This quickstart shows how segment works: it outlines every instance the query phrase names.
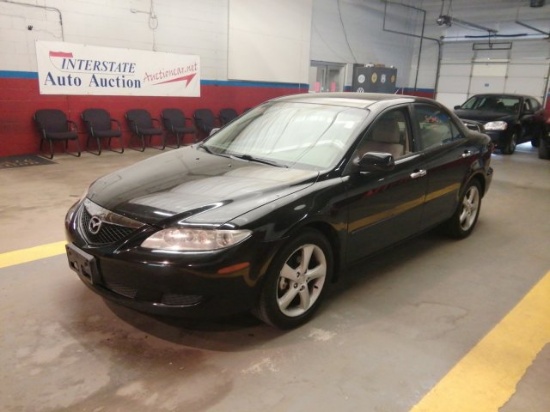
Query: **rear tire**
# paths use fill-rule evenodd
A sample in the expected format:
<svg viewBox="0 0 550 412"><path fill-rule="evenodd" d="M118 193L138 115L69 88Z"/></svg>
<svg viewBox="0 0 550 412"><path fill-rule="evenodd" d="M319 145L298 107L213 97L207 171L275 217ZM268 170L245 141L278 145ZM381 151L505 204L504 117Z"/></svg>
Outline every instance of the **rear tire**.
<svg viewBox="0 0 550 412"><path fill-rule="evenodd" d="M269 267L258 304L254 311L255 315L265 322L281 329L291 329L306 323L313 315L319 306L332 276L333 266L333 256L331 247L327 239L318 230L306 229L287 243L277 255Z"/></svg>
<svg viewBox="0 0 550 412"><path fill-rule="evenodd" d="M457 209L453 216L443 225L448 235L457 239L465 238L471 234L477 222L481 206L481 198L482 200L480 185L477 180L473 180L466 186L460 198L460 201Z"/></svg>

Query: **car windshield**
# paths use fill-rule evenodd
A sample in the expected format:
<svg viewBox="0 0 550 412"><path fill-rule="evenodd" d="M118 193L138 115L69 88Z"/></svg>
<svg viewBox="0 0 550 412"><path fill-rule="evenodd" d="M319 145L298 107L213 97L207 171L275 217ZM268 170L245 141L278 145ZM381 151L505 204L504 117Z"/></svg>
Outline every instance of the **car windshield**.
<svg viewBox="0 0 550 412"><path fill-rule="evenodd" d="M511 114L518 113L520 106L520 98L508 96L496 96L474 96L468 100L462 105L462 109L486 111Z"/></svg>
<svg viewBox="0 0 550 412"><path fill-rule="evenodd" d="M210 153L240 158L285 167L291 167L321 170L328 170L336 165L354 141L369 112L363 109L347 107L304 103L272 102L260 106L248 112L207 139L201 146Z"/></svg>

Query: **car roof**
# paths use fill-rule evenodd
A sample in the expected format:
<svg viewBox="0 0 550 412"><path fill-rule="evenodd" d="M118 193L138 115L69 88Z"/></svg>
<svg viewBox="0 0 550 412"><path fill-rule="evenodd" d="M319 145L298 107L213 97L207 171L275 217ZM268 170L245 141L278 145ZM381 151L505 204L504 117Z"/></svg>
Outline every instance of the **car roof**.
<svg viewBox="0 0 550 412"><path fill-rule="evenodd" d="M367 108L381 101L398 103L425 102L434 102L433 100L425 98L413 96L377 93L365 93L344 92L340 93L318 93L298 94L281 97L273 100L280 101L306 103L361 108Z"/></svg>
<svg viewBox="0 0 550 412"><path fill-rule="evenodd" d="M532 97L533 96L510 93L479 93L481 94L476 94L471 96L470 98L477 97L504 97L525 98L534 98Z"/></svg>

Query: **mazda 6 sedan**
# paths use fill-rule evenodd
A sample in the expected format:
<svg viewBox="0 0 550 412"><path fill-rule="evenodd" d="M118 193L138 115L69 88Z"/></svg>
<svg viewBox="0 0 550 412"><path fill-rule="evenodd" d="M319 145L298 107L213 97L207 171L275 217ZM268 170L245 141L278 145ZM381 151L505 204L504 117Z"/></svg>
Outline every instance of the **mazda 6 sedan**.
<svg viewBox="0 0 550 412"><path fill-rule="evenodd" d="M106 299L145 312L161 315L192 317L216 317L251 311L268 324L284 329L298 326L309 320L320 305L329 285L345 273L345 267L378 251L437 226L456 238L466 238L473 230L479 217L481 202L490 185L492 143L487 135L470 130L451 112L433 100L408 96L342 93L296 95L275 99L248 111L200 143L157 155L96 180L66 215L67 251L69 264L86 286Z"/></svg>

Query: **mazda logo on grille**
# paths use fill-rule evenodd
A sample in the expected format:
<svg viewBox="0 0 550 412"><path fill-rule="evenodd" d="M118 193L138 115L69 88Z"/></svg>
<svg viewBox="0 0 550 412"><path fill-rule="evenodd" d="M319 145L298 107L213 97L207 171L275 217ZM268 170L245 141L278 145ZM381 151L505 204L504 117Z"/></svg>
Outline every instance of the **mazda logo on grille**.
<svg viewBox="0 0 550 412"><path fill-rule="evenodd" d="M95 216L93 216L90 220L88 225L88 229L90 233L94 235L98 234L100 230L102 225L102 221L99 217Z"/></svg>

